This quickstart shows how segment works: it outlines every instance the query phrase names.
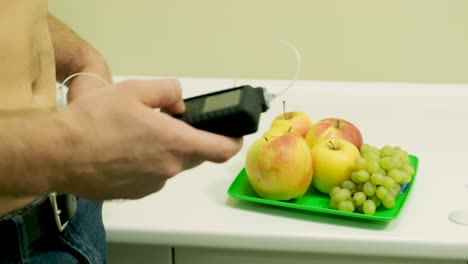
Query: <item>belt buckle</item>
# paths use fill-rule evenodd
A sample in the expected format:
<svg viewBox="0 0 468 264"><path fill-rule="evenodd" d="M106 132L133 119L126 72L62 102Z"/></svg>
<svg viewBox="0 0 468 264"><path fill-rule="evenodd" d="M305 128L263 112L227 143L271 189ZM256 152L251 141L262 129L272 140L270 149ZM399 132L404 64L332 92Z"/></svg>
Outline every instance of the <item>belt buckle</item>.
<svg viewBox="0 0 468 264"><path fill-rule="evenodd" d="M67 226L69 222L69 220L68 220L64 223L62 223L60 216L62 212L62 209L59 208L57 201L57 193L55 192L49 194L49 198L52 208L54 216L55 222L59 231L62 232Z"/></svg>

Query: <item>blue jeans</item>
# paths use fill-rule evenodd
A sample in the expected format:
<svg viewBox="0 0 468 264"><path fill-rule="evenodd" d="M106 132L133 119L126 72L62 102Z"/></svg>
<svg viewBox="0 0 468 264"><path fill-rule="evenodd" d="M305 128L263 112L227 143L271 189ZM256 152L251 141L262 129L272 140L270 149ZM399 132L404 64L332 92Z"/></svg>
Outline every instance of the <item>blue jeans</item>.
<svg viewBox="0 0 468 264"><path fill-rule="evenodd" d="M64 263L69 264L81 263L92 264L106 264L106 243L105 232L102 220L102 203L87 200L80 198L77 203L77 210L75 214L64 231L57 235L47 239L47 244L41 244L29 249L23 250L21 254L23 258L23 263L40 264L60 264Z"/></svg>

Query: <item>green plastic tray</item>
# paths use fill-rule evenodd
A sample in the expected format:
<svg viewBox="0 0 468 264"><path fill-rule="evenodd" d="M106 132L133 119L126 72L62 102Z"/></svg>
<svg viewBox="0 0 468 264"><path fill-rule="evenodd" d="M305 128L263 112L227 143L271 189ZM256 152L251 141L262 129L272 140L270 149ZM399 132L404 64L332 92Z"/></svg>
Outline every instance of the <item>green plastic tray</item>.
<svg viewBox="0 0 468 264"><path fill-rule="evenodd" d="M375 214L371 216L357 212L345 212L329 208L329 196L319 192L312 187L302 197L286 201L278 201L266 199L259 197L251 186L244 168L243 168L232 183L228 190L228 194L236 199L282 207L316 212L330 214L359 218L372 220L387 221L397 218L407 199L415 180L417 172L419 160L416 156L410 155L410 160L415 172L411 181L396 198L395 205L392 209L387 209L382 206L378 208Z"/></svg>

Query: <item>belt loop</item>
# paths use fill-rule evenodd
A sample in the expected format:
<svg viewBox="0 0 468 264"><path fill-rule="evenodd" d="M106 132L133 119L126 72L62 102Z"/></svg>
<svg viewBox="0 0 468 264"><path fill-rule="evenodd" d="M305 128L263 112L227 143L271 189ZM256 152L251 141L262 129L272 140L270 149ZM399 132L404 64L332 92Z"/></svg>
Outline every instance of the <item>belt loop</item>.
<svg viewBox="0 0 468 264"><path fill-rule="evenodd" d="M0 242L0 256L6 258L5 260L1 260L0 262L3 261L7 261L7 263L19 263L21 264L29 261L29 252L28 237L26 228L25 223L20 215L12 215L12 216L2 220L0 223L0 227L2 231Z"/></svg>

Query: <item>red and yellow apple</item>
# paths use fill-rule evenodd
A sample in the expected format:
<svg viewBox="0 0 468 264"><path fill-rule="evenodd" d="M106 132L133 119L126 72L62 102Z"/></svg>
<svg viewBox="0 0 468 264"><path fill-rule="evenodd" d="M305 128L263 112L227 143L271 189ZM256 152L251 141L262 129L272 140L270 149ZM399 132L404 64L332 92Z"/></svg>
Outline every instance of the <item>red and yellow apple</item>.
<svg viewBox="0 0 468 264"><path fill-rule="evenodd" d="M311 148L316 144L324 140L331 139L344 139L352 143L359 149L363 142L362 135L360 131L355 125L348 121L343 119L337 118L327 118L319 121L311 126L307 132L305 136L307 142Z"/></svg>
<svg viewBox="0 0 468 264"><path fill-rule="evenodd" d="M350 179L351 174L355 168L355 160L361 155L357 147L349 141L342 139L330 139L321 141L314 145L311 149L311 153L313 164L314 178L313 176L312 184L318 191L328 195L332 187L339 185L344 181Z"/></svg>
<svg viewBox="0 0 468 264"><path fill-rule="evenodd" d="M313 176L313 168L310 150L304 138L294 133L286 133L280 136L268 138L269 137L262 137L252 144L247 154L245 161L245 168L250 184L259 196L266 199L277 200L288 200L302 196L308 189L311 183Z"/></svg>
<svg viewBox="0 0 468 264"><path fill-rule="evenodd" d="M297 134L304 137L312 125L312 122L306 113L302 112L286 112L279 115L273 120L271 124L271 128L278 127L286 131Z"/></svg>

